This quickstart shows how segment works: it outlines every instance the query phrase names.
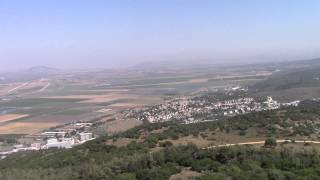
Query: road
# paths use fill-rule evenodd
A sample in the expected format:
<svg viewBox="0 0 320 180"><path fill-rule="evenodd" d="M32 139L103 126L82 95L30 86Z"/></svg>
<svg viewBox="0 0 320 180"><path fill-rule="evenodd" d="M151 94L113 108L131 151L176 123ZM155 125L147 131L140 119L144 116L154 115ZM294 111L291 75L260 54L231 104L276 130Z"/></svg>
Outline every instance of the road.
<svg viewBox="0 0 320 180"><path fill-rule="evenodd" d="M49 81L44 87L39 90L39 92L42 92L48 88L51 84Z"/></svg>
<svg viewBox="0 0 320 180"><path fill-rule="evenodd" d="M250 145L263 144L266 142L264 141L255 141L251 142L247 142L239 143L230 144L226 144L211 146L204 148L205 149L210 149L222 147L236 146L239 145L237 146L246 145ZM307 141L301 140L294 140L295 143L305 143L320 144L320 141L311 141L305 140ZM276 140L277 143L292 142L292 140Z"/></svg>
<svg viewBox="0 0 320 180"><path fill-rule="evenodd" d="M29 82L25 82L27 83L24 83L12 89L8 90L8 93L10 93L19 89L29 84Z"/></svg>

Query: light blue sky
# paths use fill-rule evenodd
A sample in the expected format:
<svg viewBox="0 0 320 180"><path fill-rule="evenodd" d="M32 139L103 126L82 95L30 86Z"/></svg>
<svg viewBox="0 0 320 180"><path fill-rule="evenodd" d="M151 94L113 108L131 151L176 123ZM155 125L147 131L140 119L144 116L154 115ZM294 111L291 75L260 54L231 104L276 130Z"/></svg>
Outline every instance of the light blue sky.
<svg viewBox="0 0 320 180"><path fill-rule="evenodd" d="M72 68L121 67L144 61L171 60L210 60L214 61L231 60L267 60L296 59L320 56L320 0L184 0L66 0L0 0L0 71L7 70L25 68L35 65L44 65L65 68Z"/></svg>

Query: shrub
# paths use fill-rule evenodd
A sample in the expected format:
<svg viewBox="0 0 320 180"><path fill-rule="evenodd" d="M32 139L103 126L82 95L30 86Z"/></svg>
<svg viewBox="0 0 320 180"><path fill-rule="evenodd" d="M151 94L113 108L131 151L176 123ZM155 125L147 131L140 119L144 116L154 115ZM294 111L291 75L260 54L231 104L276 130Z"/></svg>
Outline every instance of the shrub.
<svg viewBox="0 0 320 180"><path fill-rule="evenodd" d="M270 148L276 147L277 145L277 144L276 140L272 138L269 138L265 140L265 142L264 146Z"/></svg>

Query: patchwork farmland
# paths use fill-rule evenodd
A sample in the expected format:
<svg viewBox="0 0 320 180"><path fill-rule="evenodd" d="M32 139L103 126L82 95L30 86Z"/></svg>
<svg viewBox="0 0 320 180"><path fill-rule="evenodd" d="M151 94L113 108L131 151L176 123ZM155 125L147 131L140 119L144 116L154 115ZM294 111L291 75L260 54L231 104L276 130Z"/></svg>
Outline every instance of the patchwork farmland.
<svg viewBox="0 0 320 180"><path fill-rule="evenodd" d="M122 116L120 112L132 109L140 108L161 103L163 100L172 98L187 94L191 95L203 92L207 92L239 85L251 83L262 79L270 75L271 71L256 71L243 73L241 70L233 69L229 71L224 71L208 69L204 70L196 70L188 72L180 71L162 73L160 72L151 73L147 72L142 73L132 72L104 72L106 71L68 74L58 74L45 78L34 79L29 81L17 81L0 84L0 134L7 136L24 134L33 136L47 130L66 128L71 124L79 122L93 122L99 126L92 130L97 134L114 133L126 130L141 124L141 122Z"/></svg>

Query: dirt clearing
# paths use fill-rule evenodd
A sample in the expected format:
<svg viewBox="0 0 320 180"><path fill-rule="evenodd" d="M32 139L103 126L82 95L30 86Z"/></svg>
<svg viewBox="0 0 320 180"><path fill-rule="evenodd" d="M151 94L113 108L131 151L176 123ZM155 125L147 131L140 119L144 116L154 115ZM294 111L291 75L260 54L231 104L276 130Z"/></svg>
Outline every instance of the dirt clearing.
<svg viewBox="0 0 320 180"><path fill-rule="evenodd" d="M190 170L190 168L184 168L180 173L175 175L171 176L169 180L187 180L193 178L202 176L204 174L199 173L195 171Z"/></svg>
<svg viewBox="0 0 320 180"><path fill-rule="evenodd" d="M129 119L125 120L118 120L110 122L107 123L107 133L111 133L111 134L125 131L134 127L142 124L142 121L132 119Z"/></svg>
<svg viewBox="0 0 320 180"><path fill-rule="evenodd" d="M7 122L14 120L21 119L19 118L24 118L30 116L27 114L7 114L3 115L0 115L0 123Z"/></svg>
<svg viewBox="0 0 320 180"><path fill-rule="evenodd" d="M58 123L44 123L36 122L38 123L32 122L15 122L17 123L12 123L1 126L0 127L0 134L30 134L40 132L45 129L52 127L54 127L58 125Z"/></svg>

